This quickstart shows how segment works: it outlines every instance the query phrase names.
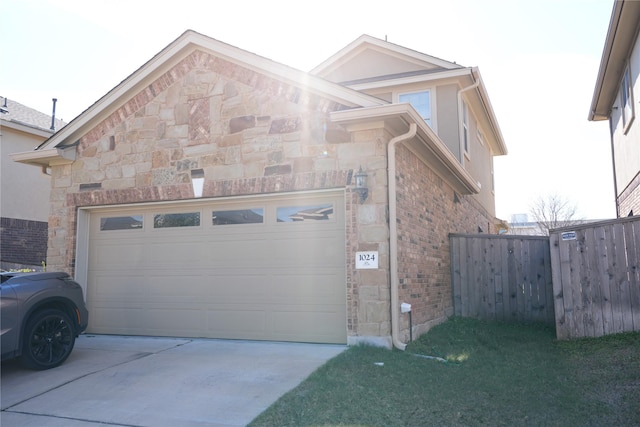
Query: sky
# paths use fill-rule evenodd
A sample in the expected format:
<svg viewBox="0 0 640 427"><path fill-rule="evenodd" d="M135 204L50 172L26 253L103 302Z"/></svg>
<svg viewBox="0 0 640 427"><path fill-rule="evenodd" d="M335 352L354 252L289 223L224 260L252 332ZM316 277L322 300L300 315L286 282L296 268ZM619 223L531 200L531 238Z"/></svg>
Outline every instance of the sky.
<svg viewBox="0 0 640 427"><path fill-rule="evenodd" d="M614 0L399 0L393 1L361 0L245 0L241 1L199 0L0 0L0 54L0 95L50 115L53 97L57 99L56 117L70 122L188 29L303 71L309 71L364 33L445 60L479 68L509 153L495 158L494 164L497 217L510 221L513 214L529 213L536 199L556 194L577 207L577 218L602 219L615 218L615 201L608 122L587 120Z"/></svg>

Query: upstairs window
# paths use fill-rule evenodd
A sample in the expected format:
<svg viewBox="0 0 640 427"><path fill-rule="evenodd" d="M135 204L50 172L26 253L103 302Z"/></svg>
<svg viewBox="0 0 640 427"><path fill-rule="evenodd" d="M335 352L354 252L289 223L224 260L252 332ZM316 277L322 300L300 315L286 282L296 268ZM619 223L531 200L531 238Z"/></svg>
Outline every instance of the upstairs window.
<svg viewBox="0 0 640 427"><path fill-rule="evenodd" d="M430 127L432 125L431 118L431 102L430 91L420 91L422 92L417 92L401 94L399 96L399 103L410 103L416 110Z"/></svg>
<svg viewBox="0 0 640 427"><path fill-rule="evenodd" d="M462 105L462 115L463 137L463 145L464 153L468 155L469 153L469 135L468 114L468 110L467 105L463 100Z"/></svg>
<svg viewBox="0 0 640 427"><path fill-rule="evenodd" d="M623 126L625 134L634 118L633 98L631 81L629 67L627 66L625 70L621 88L622 114Z"/></svg>

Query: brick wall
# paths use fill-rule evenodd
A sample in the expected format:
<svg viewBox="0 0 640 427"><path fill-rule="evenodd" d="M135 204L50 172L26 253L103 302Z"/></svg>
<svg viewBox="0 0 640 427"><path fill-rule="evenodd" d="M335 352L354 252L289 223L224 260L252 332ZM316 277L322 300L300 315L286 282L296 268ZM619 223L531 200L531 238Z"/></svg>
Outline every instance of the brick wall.
<svg viewBox="0 0 640 427"><path fill-rule="evenodd" d="M47 222L33 221L4 217L0 219L0 258L3 268L9 269L10 268L42 267L42 262L46 261L48 226Z"/></svg>
<svg viewBox="0 0 640 427"><path fill-rule="evenodd" d="M617 199L618 209L618 213L620 217L628 217L632 211L634 215L640 215L640 172L631 182Z"/></svg>
<svg viewBox="0 0 640 427"><path fill-rule="evenodd" d="M400 303L406 302L412 305L412 322L414 329L414 338L429 329L432 325L445 319L452 314L453 306L450 267L449 233L477 233L480 227L485 233L492 232L490 217L472 196L456 194L453 188L404 147L399 147L397 154L397 190L398 210L397 214L399 262L399 293ZM407 343L409 337L408 315L402 315L401 339Z"/></svg>

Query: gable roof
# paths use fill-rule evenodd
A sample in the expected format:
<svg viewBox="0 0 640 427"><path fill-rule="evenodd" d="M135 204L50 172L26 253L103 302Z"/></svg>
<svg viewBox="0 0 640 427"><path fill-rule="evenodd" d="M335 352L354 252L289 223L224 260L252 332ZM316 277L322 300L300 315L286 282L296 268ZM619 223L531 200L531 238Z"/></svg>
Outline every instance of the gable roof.
<svg viewBox="0 0 640 427"><path fill-rule="evenodd" d="M309 72L340 84L348 84L358 80L397 78L403 76L417 75L464 68L457 64L447 61L392 43L365 34L355 40ZM374 68L362 67L363 63L375 64Z"/></svg>
<svg viewBox="0 0 640 427"><path fill-rule="evenodd" d="M26 163L49 164L62 155L61 150L74 146L78 140L95 126L147 87L150 83L196 50L201 50L281 81L304 88L310 92L350 107L365 107L385 104L386 102L377 98L327 81L252 53L203 35L192 30L188 30L179 37L67 125L37 148L38 153L21 153L13 156L14 160ZM65 153L68 158L72 153Z"/></svg>
<svg viewBox="0 0 640 427"><path fill-rule="evenodd" d="M52 117L46 114L7 98L0 96L0 118L3 127L7 127L38 135L43 137L47 137L53 134L55 130L63 128L67 123L58 119L54 119L54 130L51 129L52 121Z"/></svg>
<svg viewBox="0 0 640 427"><path fill-rule="evenodd" d="M640 1L623 1L617 0L614 4L607 34L588 118L589 121L605 120L609 118L613 104L617 96L619 85L626 67L629 56L637 39L640 28Z"/></svg>

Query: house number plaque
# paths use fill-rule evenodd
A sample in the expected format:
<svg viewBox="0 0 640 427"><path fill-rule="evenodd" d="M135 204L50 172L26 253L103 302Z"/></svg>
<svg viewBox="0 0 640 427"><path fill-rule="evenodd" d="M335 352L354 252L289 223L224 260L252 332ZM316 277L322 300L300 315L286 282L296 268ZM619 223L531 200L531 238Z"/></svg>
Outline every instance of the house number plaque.
<svg viewBox="0 0 640 427"><path fill-rule="evenodd" d="M378 251L366 251L364 252L356 252L356 269L378 269Z"/></svg>

